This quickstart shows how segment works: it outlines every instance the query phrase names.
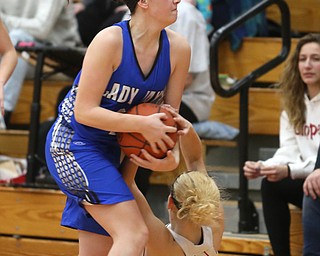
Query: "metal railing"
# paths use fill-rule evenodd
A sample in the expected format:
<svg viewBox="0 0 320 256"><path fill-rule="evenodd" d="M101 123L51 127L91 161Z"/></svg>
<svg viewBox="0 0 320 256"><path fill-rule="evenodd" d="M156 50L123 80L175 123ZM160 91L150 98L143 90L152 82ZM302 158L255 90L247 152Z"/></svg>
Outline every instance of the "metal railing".
<svg viewBox="0 0 320 256"><path fill-rule="evenodd" d="M258 214L253 203L248 196L248 182L243 173L243 167L248 155L248 96L249 88L255 80L271 70L283 62L289 54L291 45L290 22L290 13L287 3L283 0L264 0L259 3L226 25L214 32L210 41L210 73L211 83L213 88L217 94L223 97L231 97L240 92L240 101L239 114L240 118L239 153L239 196L238 200L239 214L239 233L254 233L259 231L259 223ZM233 84L233 86L227 89L222 87L219 80L219 60L218 56L219 52L219 44L234 30L244 24L247 20L260 13L266 10L266 8L274 4L276 4L280 10L281 16L281 29L282 47L278 55L269 61L254 70Z"/></svg>

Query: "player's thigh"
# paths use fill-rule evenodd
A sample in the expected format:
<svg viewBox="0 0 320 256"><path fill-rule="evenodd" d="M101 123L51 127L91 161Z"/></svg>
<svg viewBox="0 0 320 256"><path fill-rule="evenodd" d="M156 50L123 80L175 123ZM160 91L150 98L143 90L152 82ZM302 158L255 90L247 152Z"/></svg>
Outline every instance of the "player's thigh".
<svg viewBox="0 0 320 256"><path fill-rule="evenodd" d="M85 231L79 230L79 256L92 255L108 255L108 253L111 247L113 242L111 237L97 234Z"/></svg>
<svg viewBox="0 0 320 256"><path fill-rule="evenodd" d="M131 235L139 230L143 231L146 227L145 223L137 205L135 200L131 200L109 205L88 205L84 204L85 208L96 221L112 236L110 237L115 237L120 234L123 236L125 234Z"/></svg>

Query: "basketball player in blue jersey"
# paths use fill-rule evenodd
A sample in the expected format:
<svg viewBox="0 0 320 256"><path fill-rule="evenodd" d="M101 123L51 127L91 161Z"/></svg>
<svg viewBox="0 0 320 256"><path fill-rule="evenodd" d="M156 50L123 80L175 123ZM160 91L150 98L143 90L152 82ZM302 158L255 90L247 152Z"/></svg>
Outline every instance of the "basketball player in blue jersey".
<svg viewBox="0 0 320 256"><path fill-rule="evenodd" d="M59 107L59 114L47 137L46 150L46 159L50 172L63 192L68 196L63 214L61 224L79 230L79 255L127 255L134 256L142 253L148 238L148 230L131 192L118 170L120 163L120 149L115 136L115 132L139 132L147 139L156 153L160 150L165 151L174 144L166 133L176 132L176 128L163 125L162 121L167 116L162 113L146 116L126 115L122 113L133 106L143 102L167 103L176 109L179 108L190 60L190 47L183 37L165 28L177 19L177 6L180 0L124 0L132 14L131 20L122 22L101 31L88 47L81 72L77 76L71 89ZM110 250L107 254L110 245L104 242L109 234L113 242ZM176 168L173 164L170 169Z"/></svg>

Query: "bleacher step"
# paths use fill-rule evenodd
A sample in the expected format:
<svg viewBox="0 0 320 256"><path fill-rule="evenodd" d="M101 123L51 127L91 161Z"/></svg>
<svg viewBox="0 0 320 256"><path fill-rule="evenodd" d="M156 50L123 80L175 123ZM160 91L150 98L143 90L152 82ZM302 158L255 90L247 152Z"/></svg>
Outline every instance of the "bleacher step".
<svg viewBox="0 0 320 256"><path fill-rule="evenodd" d="M209 175L214 178L219 185L226 189L239 189L239 171L235 172L215 171L208 171ZM249 190L253 190L260 191L260 186L262 178L256 178L258 179L249 180L248 183L248 188Z"/></svg>
<svg viewBox="0 0 320 256"><path fill-rule="evenodd" d="M0 130L0 154L15 157L22 157L20 158L26 157L27 153L28 144L29 136L29 131L25 130Z"/></svg>

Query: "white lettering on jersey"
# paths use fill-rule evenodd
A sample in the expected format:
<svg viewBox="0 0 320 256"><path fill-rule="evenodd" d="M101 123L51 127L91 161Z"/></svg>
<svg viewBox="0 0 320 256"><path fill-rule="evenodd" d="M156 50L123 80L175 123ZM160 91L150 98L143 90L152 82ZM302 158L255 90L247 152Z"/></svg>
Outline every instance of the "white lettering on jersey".
<svg viewBox="0 0 320 256"><path fill-rule="evenodd" d="M114 83L114 85L112 87L110 92L108 91L105 92L104 97L108 98L109 99L116 100L118 92L119 92L120 84L116 83Z"/></svg>
<svg viewBox="0 0 320 256"><path fill-rule="evenodd" d="M164 96L164 91L148 91L143 101L146 102L155 102L162 101L162 100Z"/></svg>
<svg viewBox="0 0 320 256"><path fill-rule="evenodd" d="M121 91L119 96L117 102L123 103L126 102L130 93L130 87L126 86L123 86L122 91Z"/></svg>
<svg viewBox="0 0 320 256"><path fill-rule="evenodd" d="M114 83L110 91L106 91L103 96L108 99L110 99L120 103L124 103L126 102L131 105L134 99L137 95L140 89L139 88L135 88L125 85L122 86L122 90L120 92L120 84L118 83ZM164 91L148 91L146 95L142 101L145 102L155 102L162 101L164 96Z"/></svg>

